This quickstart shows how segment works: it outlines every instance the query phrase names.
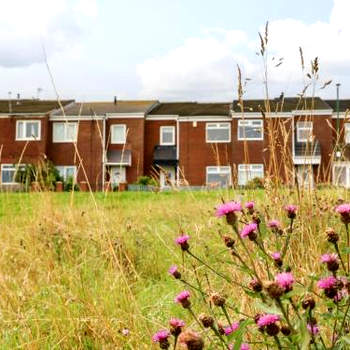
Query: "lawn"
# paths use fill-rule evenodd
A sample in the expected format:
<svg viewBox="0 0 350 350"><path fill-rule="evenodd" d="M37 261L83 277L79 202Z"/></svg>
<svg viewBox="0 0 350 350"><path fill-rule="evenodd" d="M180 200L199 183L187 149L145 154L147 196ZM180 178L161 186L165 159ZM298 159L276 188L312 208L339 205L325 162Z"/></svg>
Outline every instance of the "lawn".
<svg viewBox="0 0 350 350"><path fill-rule="evenodd" d="M332 209L338 198L348 199L348 192L342 189L327 189L300 194L294 190L270 190L265 192L261 190L239 191L136 193L129 192L104 194L74 193L0 193L0 260L1 296L0 301L1 349L27 348L38 349L153 349L151 338L156 329L167 327L169 317L180 317L189 325L196 328L195 320L186 311L174 303L174 296L185 287L166 273L169 267L176 262L189 276L212 280L209 288L223 293L240 311L253 312L255 307L239 289L226 286L213 274L204 271L202 263L184 258L182 252L174 243L174 239L183 231L191 236L191 250L215 268L243 281L245 277L234 265L219 235L230 231L224 220L214 217L214 207L224 199L254 200L262 218L283 218L283 204L294 203L300 206L294 235L287 255L289 263L301 281L307 275L320 273L318 261L327 244L324 240L324 231L328 226L339 225ZM202 306L194 300L193 309L200 314ZM264 225L261 231L269 246L269 240Z"/></svg>

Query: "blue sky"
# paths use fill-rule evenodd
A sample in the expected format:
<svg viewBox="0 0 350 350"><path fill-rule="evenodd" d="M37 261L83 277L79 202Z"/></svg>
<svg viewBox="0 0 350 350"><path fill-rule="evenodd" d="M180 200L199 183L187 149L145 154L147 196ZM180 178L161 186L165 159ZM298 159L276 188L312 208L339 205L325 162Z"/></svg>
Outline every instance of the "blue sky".
<svg viewBox="0 0 350 350"><path fill-rule="evenodd" d="M346 15L350 9L349 0L244 0L221 0L217 1L201 0L131 0L127 1L115 0L32 0L29 7L26 0L14 0L7 3L0 17L0 97L7 98L9 90L13 94L20 93L24 97L36 96L38 87L42 88L41 97L50 98L55 96L43 58L42 44L44 44L51 70L61 97L73 97L79 100L107 100L116 95L120 98L155 98L163 100L229 100L235 96L236 63L240 65L245 76L253 80L247 87L246 97L259 97L263 94L261 71L261 62L255 53L258 47L257 32L262 29L267 19L270 23L271 47L270 56L285 57L285 62L279 70L271 69L271 93L277 95L283 90L288 96L297 93L303 86L299 64L298 47L303 46L307 62L315 56L319 56L321 64L320 84L329 79L341 81L343 94L349 96L350 81L349 72L350 50L345 48L350 28ZM316 92L321 95L334 96L334 88L332 84L328 89ZM17 8L22 8L22 13L18 14Z"/></svg>

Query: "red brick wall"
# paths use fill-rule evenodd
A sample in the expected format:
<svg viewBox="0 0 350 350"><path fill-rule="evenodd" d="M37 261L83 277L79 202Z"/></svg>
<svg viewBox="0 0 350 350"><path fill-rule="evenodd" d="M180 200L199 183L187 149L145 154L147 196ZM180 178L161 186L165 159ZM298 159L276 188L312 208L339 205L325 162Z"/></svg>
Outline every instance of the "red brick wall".
<svg viewBox="0 0 350 350"><path fill-rule="evenodd" d="M146 175L150 176L154 176L153 161L154 148L156 145L160 145L160 126L175 126L175 145L177 141L176 128L176 121L172 120L163 120L159 121L155 120L145 120L145 137L144 160L144 171Z"/></svg>
<svg viewBox="0 0 350 350"><path fill-rule="evenodd" d="M315 115L311 117L309 116L297 116L294 118L295 126L295 131L297 121L302 121L304 120L313 121L313 134L320 144L321 148L321 163L318 170L316 170L318 173L318 182L327 182L331 180L331 167L332 169L331 159L333 151L333 133L331 125L332 125L332 115L326 116Z"/></svg>
<svg viewBox="0 0 350 350"><path fill-rule="evenodd" d="M100 134L103 132L103 121L79 121L77 147L82 163L80 165L79 158L76 153L73 143L52 143L52 126L53 122L50 122L49 131L48 156L50 160L52 160L55 165L76 165L78 170L77 179L78 182L85 181L89 182L93 190L102 190L102 142ZM83 167L84 167L86 175L84 174Z"/></svg>
<svg viewBox="0 0 350 350"><path fill-rule="evenodd" d="M46 154L47 149L48 127L48 117L46 116L41 118L37 117L18 117L0 118L0 147L2 147L0 163L16 164L19 160L23 152L22 163L33 163ZM41 139L38 141L16 141L16 124L17 120L41 120Z"/></svg>
<svg viewBox="0 0 350 350"><path fill-rule="evenodd" d="M110 132L110 128L112 124L125 124L128 130L127 139L125 149L130 149L132 153L132 164L130 167L126 167L126 180L128 183L132 183L136 182L138 177L144 175L144 145L145 123L144 118L115 118L113 119L108 119L106 125L106 135L107 149L112 150L122 150L125 145L119 144L111 144L110 140L111 138Z"/></svg>
<svg viewBox="0 0 350 350"><path fill-rule="evenodd" d="M206 122L197 122L197 127L193 127L193 122L180 122L180 157L179 164L181 172L190 185L199 186L206 184L206 166L227 165L231 165L231 153L232 147L231 143L206 143Z"/></svg>

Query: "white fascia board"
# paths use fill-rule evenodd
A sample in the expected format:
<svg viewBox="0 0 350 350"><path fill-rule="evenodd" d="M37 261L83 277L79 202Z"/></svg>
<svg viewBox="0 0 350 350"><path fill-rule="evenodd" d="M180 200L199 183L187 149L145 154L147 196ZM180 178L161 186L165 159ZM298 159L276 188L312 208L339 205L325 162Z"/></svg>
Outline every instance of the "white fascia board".
<svg viewBox="0 0 350 350"><path fill-rule="evenodd" d="M339 114L339 118L342 119L350 119L350 112L348 113L340 112ZM337 119L337 113L333 113L332 115L332 119Z"/></svg>
<svg viewBox="0 0 350 350"><path fill-rule="evenodd" d="M147 115L146 118L146 120L155 120L153 121L162 120L176 120L180 117L177 115Z"/></svg>
<svg viewBox="0 0 350 350"><path fill-rule="evenodd" d="M142 119L145 117L145 113L141 112L143 113L106 113L107 118L110 119L125 118L129 118Z"/></svg>
<svg viewBox="0 0 350 350"><path fill-rule="evenodd" d="M86 121L101 120L105 118L102 116L84 116L72 115L60 116L56 115L54 116L50 116L49 120L52 121L59 121L63 122L68 121Z"/></svg>
<svg viewBox="0 0 350 350"><path fill-rule="evenodd" d="M230 116L225 116L221 115L215 116L207 116L203 115L205 116L185 116L179 117L179 121L182 122L191 122L195 121L200 122L209 122L213 121L214 122L219 121L217 122L223 121L227 122L228 121L232 121L232 117Z"/></svg>
<svg viewBox="0 0 350 350"><path fill-rule="evenodd" d="M318 116L331 115L333 114L333 110L332 109L329 109L325 110L293 110L292 113L293 115L298 116L304 115L311 116Z"/></svg>
<svg viewBox="0 0 350 350"><path fill-rule="evenodd" d="M262 113L254 112L247 112L243 113L239 112L232 112L232 118L235 119L262 119L263 117ZM265 113L265 116L268 118L284 118L291 117L292 115L292 113L288 112L272 112L270 113Z"/></svg>

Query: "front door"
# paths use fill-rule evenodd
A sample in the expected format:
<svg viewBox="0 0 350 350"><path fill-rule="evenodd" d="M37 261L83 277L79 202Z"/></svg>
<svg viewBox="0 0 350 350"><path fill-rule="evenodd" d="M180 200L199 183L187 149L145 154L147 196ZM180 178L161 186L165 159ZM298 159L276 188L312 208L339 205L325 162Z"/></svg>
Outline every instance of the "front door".
<svg viewBox="0 0 350 350"><path fill-rule="evenodd" d="M165 166L164 166L160 168L160 187L162 188L171 187L175 185L175 179L176 181L175 174L175 167Z"/></svg>
<svg viewBox="0 0 350 350"><path fill-rule="evenodd" d="M112 166L110 172L111 179L111 183L117 185L120 183L125 183L126 181L126 168L122 166Z"/></svg>
<svg viewBox="0 0 350 350"><path fill-rule="evenodd" d="M313 167L308 165L300 165L302 166L297 166L297 176L298 184L300 187L313 188L314 184Z"/></svg>

